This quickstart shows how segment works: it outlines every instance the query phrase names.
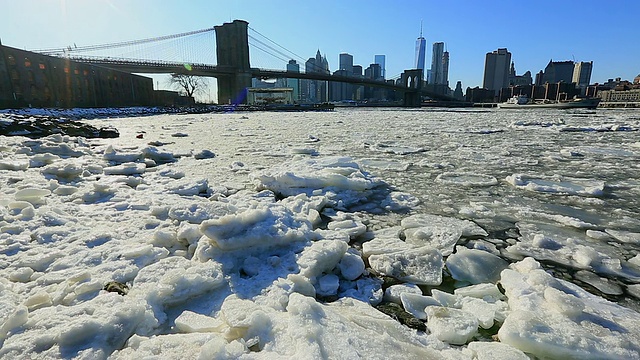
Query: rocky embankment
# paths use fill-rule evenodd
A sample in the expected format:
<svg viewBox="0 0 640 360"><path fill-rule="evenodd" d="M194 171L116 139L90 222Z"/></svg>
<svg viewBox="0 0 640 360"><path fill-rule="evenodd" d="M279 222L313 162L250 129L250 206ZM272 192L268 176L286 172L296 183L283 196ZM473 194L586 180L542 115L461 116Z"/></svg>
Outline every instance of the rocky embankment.
<svg viewBox="0 0 640 360"><path fill-rule="evenodd" d="M37 138L44 137L55 134L69 135L70 136L90 138L110 138L119 137L119 133L117 129L109 127L104 127L98 128L82 122L74 120L56 118L52 116L43 115L0 114L0 135L9 136L23 136L31 138Z"/></svg>

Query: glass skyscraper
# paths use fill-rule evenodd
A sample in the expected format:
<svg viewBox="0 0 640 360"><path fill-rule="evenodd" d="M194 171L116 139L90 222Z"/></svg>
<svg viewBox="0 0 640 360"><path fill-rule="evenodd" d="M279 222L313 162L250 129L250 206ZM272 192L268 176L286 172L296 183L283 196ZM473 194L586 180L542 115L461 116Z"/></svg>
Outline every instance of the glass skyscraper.
<svg viewBox="0 0 640 360"><path fill-rule="evenodd" d="M384 80L386 78L386 74L385 65L386 58L385 55L375 55L374 58L374 63L380 65L381 71L381 76Z"/></svg>
<svg viewBox="0 0 640 360"><path fill-rule="evenodd" d="M415 56L415 68L423 70L423 78L426 74L425 70L426 48L426 39L422 35L422 22L421 27L420 36L416 39Z"/></svg>

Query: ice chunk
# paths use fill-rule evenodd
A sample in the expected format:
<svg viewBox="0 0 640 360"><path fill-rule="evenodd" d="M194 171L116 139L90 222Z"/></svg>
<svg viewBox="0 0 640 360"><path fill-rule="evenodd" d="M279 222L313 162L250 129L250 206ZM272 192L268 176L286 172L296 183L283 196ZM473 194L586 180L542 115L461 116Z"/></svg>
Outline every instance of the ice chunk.
<svg viewBox="0 0 640 360"><path fill-rule="evenodd" d="M530 357L521 351L507 344L496 342L472 342L468 344L467 348L473 351L474 355L474 359L481 360L530 360Z"/></svg>
<svg viewBox="0 0 640 360"><path fill-rule="evenodd" d="M341 231L345 232L352 238L358 237L366 232L366 227L364 224L348 219L337 221L328 222L328 229L333 230Z"/></svg>
<svg viewBox="0 0 640 360"><path fill-rule="evenodd" d="M478 324L478 320L472 314L462 310L436 306L430 306L425 309L428 318L427 325L428 330L440 340L451 344L460 345L466 344L470 340L477 334Z"/></svg>
<svg viewBox="0 0 640 360"><path fill-rule="evenodd" d="M365 270L365 265L363 260L359 253L355 250L349 249L344 255L338 264L338 267L343 278L347 280L354 280L361 276Z"/></svg>
<svg viewBox="0 0 640 360"><path fill-rule="evenodd" d="M318 236L313 233L311 224L305 220L296 218L290 210L280 205L247 210L236 214L225 215L219 218L205 221L201 224L200 231L223 250L235 250L252 246L276 246L302 240L311 240Z"/></svg>
<svg viewBox="0 0 640 360"><path fill-rule="evenodd" d="M401 305L401 295L404 293L409 293L413 294L422 295L422 290L418 286L414 284L407 283L405 284L398 284L390 286L385 290L384 295L384 300L387 302L393 302Z"/></svg>
<svg viewBox="0 0 640 360"><path fill-rule="evenodd" d="M25 201L30 203L34 205L40 205L45 203L44 197L51 195L51 191L47 189L31 188L26 188L17 191L14 196L17 201Z"/></svg>
<svg viewBox="0 0 640 360"><path fill-rule="evenodd" d="M443 256L447 256L451 254L455 245L461 237L462 233L459 229L442 228L437 226L431 227L420 227L410 228L405 230L406 242L418 246L427 246L438 250Z"/></svg>
<svg viewBox="0 0 640 360"><path fill-rule="evenodd" d="M318 279L318 283L316 287L316 293L321 296L325 296L336 295L338 290L339 284L339 277L333 274L328 274L323 276Z"/></svg>
<svg viewBox="0 0 640 360"><path fill-rule="evenodd" d="M441 229L448 229L453 234L457 230L461 232L462 236L467 237L484 236L488 235L486 231L472 221L453 218L436 215L426 214L417 214L402 219L401 226L405 229L410 229L414 228L427 227L432 229L436 228Z"/></svg>
<svg viewBox="0 0 640 360"><path fill-rule="evenodd" d="M222 270L220 265L212 261L202 263L188 260L181 257L168 257L141 269L134 280L133 285L127 296L145 298L149 304L156 308L175 304L222 286L224 281Z"/></svg>
<svg viewBox="0 0 640 360"><path fill-rule="evenodd" d="M462 246L458 246L455 253L448 257L446 262L447 268L453 278L459 281L467 281L473 284L488 283L495 283L499 280L501 271L508 267L508 262L495 255L484 251L472 249L468 249Z"/></svg>
<svg viewBox="0 0 640 360"><path fill-rule="evenodd" d="M482 284L473 285L456 289L455 289L453 294L466 297L472 297L487 300L501 300L505 298L496 285L491 283L480 283Z"/></svg>
<svg viewBox="0 0 640 360"><path fill-rule="evenodd" d="M413 248L417 247L408 244L401 240L397 237L377 237L373 239L364 243L363 244L363 254L365 257L369 257L372 255L377 255L394 252L402 250L409 248Z"/></svg>
<svg viewBox="0 0 640 360"><path fill-rule="evenodd" d="M30 164L29 160L27 159L16 160L0 159L0 170L19 171L27 170L29 168Z"/></svg>
<svg viewBox="0 0 640 360"><path fill-rule="evenodd" d="M528 258L505 269L501 275L501 283L505 290L511 310L498 333L500 341L541 358L619 359L637 358L639 353L640 330L637 325L640 321L640 314L587 292L573 284L553 277L541 269L536 261Z"/></svg>
<svg viewBox="0 0 640 360"><path fill-rule="evenodd" d="M605 188L605 183L601 181L586 179L576 179L557 177L545 178L541 178L519 174L514 174L506 178L507 182L516 187L531 191L555 194L581 195L584 196L602 196Z"/></svg>
<svg viewBox="0 0 640 360"><path fill-rule="evenodd" d="M338 295L342 298L353 298L373 305L377 305L382 301L384 294L382 290L382 280L374 277L362 277L354 281L341 281Z"/></svg>
<svg viewBox="0 0 640 360"><path fill-rule="evenodd" d="M128 162L130 163L122 163L124 164L103 168L104 174L109 175L135 175L144 174L146 169L146 165L142 163L134 163Z"/></svg>
<svg viewBox="0 0 640 360"><path fill-rule="evenodd" d="M444 265L442 257L439 251L425 247L418 248L414 248L407 244L403 250L394 252L376 255L371 255L368 259L372 269L380 274L394 277L400 280L410 282L417 284L432 285L439 285L442 281L442 270Z"/></svg>
<svg viewBox="0 0 640 360"><path fill-rule="evenodd" d="M600 291L605 294L617 296L624 294L621 286L610 280L606 278L602 278L588 271L582 270L577 272L574 276L576 279L586 283L594 287Z"/></svg>
<svg viewBox="0 0 640 360"><path fill-rule="evenodd" d="M467 173L457 173L447 172L438 175L434 181L449 185L457 186L476 187L480 187L497 185L499 183L495 177L488 175L477 174Z"/></svg>
<svg viewBox="0 0 640 360"><path fill-rule="evenodd" d="M187 333L198 332L214 332L222 330L226 324L222 321L218 319L186 310L179 316L175 320L176 329L181 332Z"/></svg>
<svg viewBox="0 0 640 360"><path fill-rule="evenodd" d="M359 203L367 196L366 191L373 189L384 184L379 180L375 179L367 173L362 171L357 163L350 158L344 157L327 157L329 158L297 160L269 170L250 175L259 189L268 189L285 196L292 196L302 193L310 193L317 189L327 194L331 191L333 200L339 208Z"/></svg>
<svg viewBox="0 0 640 360"><path fill-rule="evenodd" d="M173 359L234 359L239 357L248 351L244 345L237 341L229 343L220 335L208 333L189 333L185 334L166 334L148 337L133 335L127 342L127 346L114 352L109 358L115 360L146 359L150 358Z"/></svg>
<svg viewBox="0 0 640 360"><path fill-rule="evenodd" d="M428 296L424 296L420 293L402 292L400 295L400 300L403 307L406 311L414 316L419 319L423 320L427 319L426 308L430 306L442 306L435 298Z"/></svg>
<svg viewBox="0 0 640 360"><path fill-rule="evenodd" d="M324 272L328 272L336 267L345 254L348 248L347 244L340 241L320 240L313 243L309 247L305 248L297 260L298 266L300 269L300 275L304 276L312 280Z"/></svg>

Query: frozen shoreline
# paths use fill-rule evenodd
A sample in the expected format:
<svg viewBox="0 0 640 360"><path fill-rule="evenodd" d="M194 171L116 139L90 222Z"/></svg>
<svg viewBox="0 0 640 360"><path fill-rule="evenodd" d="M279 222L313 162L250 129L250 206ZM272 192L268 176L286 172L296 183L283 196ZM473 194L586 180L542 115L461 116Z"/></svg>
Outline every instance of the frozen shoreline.
<svg viewBox="0 0 640 360"><path fill-rule="evenodd" d="M95 126L112 125L119 129L121 138L90 140L57 135L35 140L18 137L0 137L0 245L0 358L21 354L57 358L133 358L154 354L163 357L318 358L458 358L526 358L523 352L540 357L640 358L640 315L635 311L640 293L640 226L636 206L639 147L628 129L638 129L638 118L631 113L611 117L555 112L532 113L528 120L492 112L443 112L431 110L367 110L290 114L275 113L172 115L90 120ZM426 331L412 330L373 308L380 303L396 303L424 324ZM101 290L110 280L126 284L130 289L125 296ZM564 276L597 294L593 295L559 277ZM589 131L596 125L611 131L596 133ZM501 342L488 342L494 334ZM604 300L605 296L626 306Z"/></svg>

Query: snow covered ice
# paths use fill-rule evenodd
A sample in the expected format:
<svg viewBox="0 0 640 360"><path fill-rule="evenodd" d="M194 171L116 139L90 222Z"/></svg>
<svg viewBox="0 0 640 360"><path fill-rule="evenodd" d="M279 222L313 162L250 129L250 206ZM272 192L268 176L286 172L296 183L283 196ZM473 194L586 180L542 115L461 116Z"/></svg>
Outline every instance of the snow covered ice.
<svg viewBox="0 0 640 360"><path fill-rule="evenodd" d="M640 359L640 176L639 114L638 110L509 112L505 110L343 109L325 113L268 113L164 114L136 117L140 110L117 110L118 118L103 119L109 111L84 109L65 113L98 127L115 127L120 138L88 139L57 134L35 140L20 136L0 137L0 358L136 359L140 358L247 359Z"/></svg>

